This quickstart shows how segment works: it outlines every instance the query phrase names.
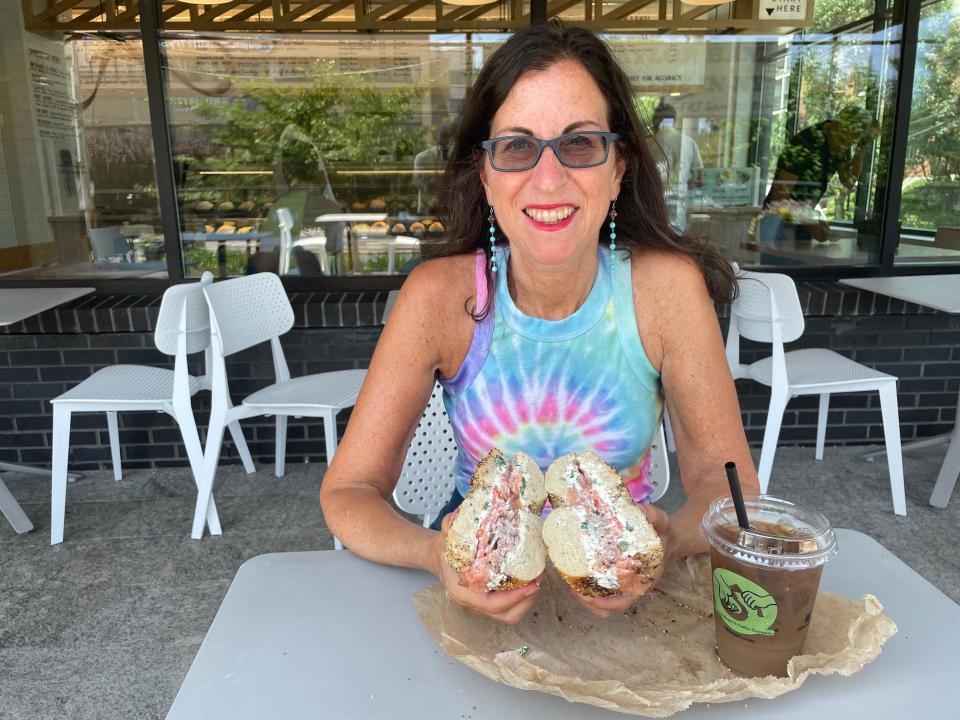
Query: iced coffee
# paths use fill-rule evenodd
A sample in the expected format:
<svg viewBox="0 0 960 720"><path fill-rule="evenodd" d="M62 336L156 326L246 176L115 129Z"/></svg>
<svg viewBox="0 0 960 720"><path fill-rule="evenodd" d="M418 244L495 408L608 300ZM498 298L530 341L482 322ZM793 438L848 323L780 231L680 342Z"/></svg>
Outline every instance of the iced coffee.
<svg viewBox="0 0 960 720"><path fill-rule="evenodd" d="M704 516L700 529L711 546L714 611L718 653L721 660L734 671L751 676L785 676L788 660L801 653L817 594L823 565L837 553L836 539L828 521L818 512L773 497L761 496L745 503L749 522L749 529L739 528L733 502L728 498L716 500Z"/></svg>

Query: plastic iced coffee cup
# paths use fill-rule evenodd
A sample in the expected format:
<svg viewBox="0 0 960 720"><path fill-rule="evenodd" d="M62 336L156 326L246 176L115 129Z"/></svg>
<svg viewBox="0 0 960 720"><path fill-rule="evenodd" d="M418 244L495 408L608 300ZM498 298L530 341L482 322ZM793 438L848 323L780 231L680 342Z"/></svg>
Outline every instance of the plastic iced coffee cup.
<svg viewBox="0 0 960 720"><path fill-rule="evenodd" d="M716 499L702 519L701 531L711 546L712 576L717 650L721 661L736 672L750 676L785 676L789 660L802 652L819 586L823 565L837 554L836 538L829 522L821 513L774 497L762 496L745 502L750 529L739 528L733 501L729 498Z"/></svg>

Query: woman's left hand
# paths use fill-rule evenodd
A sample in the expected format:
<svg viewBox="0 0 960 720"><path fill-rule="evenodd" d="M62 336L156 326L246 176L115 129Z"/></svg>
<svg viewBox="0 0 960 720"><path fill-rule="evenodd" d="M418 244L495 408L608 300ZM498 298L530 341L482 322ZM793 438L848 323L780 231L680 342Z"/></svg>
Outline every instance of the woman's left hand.
<svg viewBox="0 0 960 720"><path fill-rule="evenodd" d="M578 602L597 618L606 619L612 614L625 612L641 597L652 589L660 579L668 562L669 555L668 542L670 523L669 517L660 509L651 505L642 505L641 508L660 537L663 548L663 560L651 579L638 574L634 576L634 581L627 584L621 584L620 592L615 595L604 597L590 597L578 593L571 588L570 592Z"/></svg>

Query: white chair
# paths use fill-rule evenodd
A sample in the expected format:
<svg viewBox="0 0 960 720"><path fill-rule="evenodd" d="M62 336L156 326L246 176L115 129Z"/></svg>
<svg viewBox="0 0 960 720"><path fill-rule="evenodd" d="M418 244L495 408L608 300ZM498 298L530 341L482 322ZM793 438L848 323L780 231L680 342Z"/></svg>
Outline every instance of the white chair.
<svg viewBox="0 0 960 720"><path fill-rule="evenodd" d="M874 370L827 349L806 349L784 352L784 343L794 341L803 334L804 319L794 283L788 275L737 271L738 296L732 305L726 348L727 360L735 379L750 378L771 388L771 396L758 471L761 493L767 491L783 413L790 398L801 395L820 395L815 458L822 460L830 393L879 391L894 510L899 515L906 514L896 383L896 377ZM772 343L773 356L748 365L740 364L740 336L757 342Z"/></svg>
<svg viewBox="0 0 960 720"><path fill-rule="evenodd" d="M437 382L431 393L429 401L417 426L405 459L398 482L393 492L394 503L402 510L408 513L422 516L423 526L428 528L439 511L449 502L455 487L455 467L458 451L453 431L442 400L443 389Z"/></svg>
<svg viewBox="0 0 960 720"><path fill-rule="evenodd" d="M129 259L128 255L131 249L130 241L124 236L122 227L118 225L99 228L92 228L88 230L89 237L94 256L94 262L100 263L109 262L116 258Z"/></svg>
<svg viewBox="0 0 960 720"><path fill-rule="evenodd" d="M283 477L286 442L287 416L323 418L328 465L333 458L337 443L336 418L340 410L354 405L367 370L344 370L291 378L279 338L293 327L294 315L280 278L272 273L260 273L217 283L203 288L210 309L212 340L212 403L200 489L194 519L192 538L201 539L208 504L212 499L212 492L224 429L230 424L254 416L276 415L276 477ZM271 346L276 382L248 396L236 408L231 405L224 358L268 340Z"/></svg>
<svg viewBox="0 0 960 720"><path fill-rule="evenodd" d="M198 391L210 388L210 331L208 310L202 292L213 280L212 273L205 272L200 282L173 286L164 293L155 330L155 344L160 351L175 356L174 370L148 366L119 365L102 368L76 386L52 400L53 418L51 544L59 544L63 539L71 417L74 412L106 412L115 480L121 480L121 461L118 426L118 411L164 411L176 420L180 428L195 481L199 481L203 457L190 399ZM231 423L230 430L237 450L248 473L255 469L238 423ZM196 378L188 373L187 354L206 351L205 375ZM221 533L215 506L211 504L204 515L213 534Z"/></svg>
<svg viewBox="0 0 960 720"><path fill-rule="evenodd" d="M290 258L293 247L292 233L293 223L293 219L289 208L282 207L277 210L277 219L280 230L279 259L279 267L278 271L281 276L290 272Z"/></svg>
<svg viewBox="0 0 960 720"><path fill-rule="evenodd" d="M664 496L669 486L670 478L670 470L668 456L668 448L663 424L661 425L650 447L651 460L648 472L648 482L654 487L649 499L652 504Z"/></svg>

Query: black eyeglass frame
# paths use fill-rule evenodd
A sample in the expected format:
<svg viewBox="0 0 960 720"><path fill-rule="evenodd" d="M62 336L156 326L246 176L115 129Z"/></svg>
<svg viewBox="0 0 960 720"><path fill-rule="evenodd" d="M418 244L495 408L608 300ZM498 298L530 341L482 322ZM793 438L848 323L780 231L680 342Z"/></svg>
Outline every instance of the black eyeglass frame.
<svg viewBox="0 0 960 720"><path fill-rule="evenodd" d="M492 138L479 143L479 147L484 151L490 159L491 168L499 172L525 172L535 167L539 162L546 147L551 147L557 159L563 166L573 169L582 169L595 167L605 164L609 158L609 151L611 147L620 137L618 133L606 131L572 131L547 140L530 135L511 135ZM558 148L559 142L565 138L585 135L602 137L606 141L603 159L597 162L585 165L575 165L564 161ZM493 158L493 144L501 141L514 139L535 141L539 145L537 155L529 166L521 168L501 168L496 165Z"/></svg>

